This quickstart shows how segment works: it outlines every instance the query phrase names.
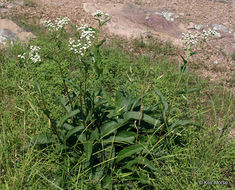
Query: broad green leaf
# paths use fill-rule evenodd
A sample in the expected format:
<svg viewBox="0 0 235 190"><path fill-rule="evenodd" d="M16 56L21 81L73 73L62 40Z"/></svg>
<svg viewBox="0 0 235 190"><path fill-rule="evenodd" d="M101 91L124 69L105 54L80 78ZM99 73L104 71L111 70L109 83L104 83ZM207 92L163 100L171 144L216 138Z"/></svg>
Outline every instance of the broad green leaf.
<svg viewBox="0 0 235 190"><path fill-rule="evenodd" d="M98 128L94 128L96 129L92 130L90 139L95 140L99 139L99 132Z"/></svg>
<svg viewBox="0 0 235 190"><path fill-rule="evenodd" d="M128 123L128 120L127 120L122 119L118 120L118 122L112 121L105 124L101 126L101 138L103 138L108 135L114 132L119 128L123 126Z"/></svg>
<svg viewBox="0 0 235 190"><path fill-rule="evenodd" d="M74 129L69 130L65 137L65 141L66 140L74 134L78 132L83 130L84 128L84 126L80 126L76 127L72 128Z"/></svg>
<svg viewBox="0 0 235 190"><path fill-rule="evenodd" d="M140 165L144 165L144 167L146 167L152 170L157 171L158 171L155 167L153 163L146 158L144 157L138 156L140 157L138 157L133 160L128 162L129 163L122 168L124 168L129 167L127 168L131 168L132 165L136 164Z"/></svg>
<svg viewBox="0 0 235 190"><path fill-rule="evenodd" d="M141 101L141 97L137 98L136 98L132 105L131 109L130 110L130 111L134 111L132 110L134 109L139 106L140 106Z"/></svg>
<svg viewBox="0 0 235 190"><path fill-rule="evenodd" d="M117 143L125 143L134 144L134 141L136 137L136 133L134 132L126 131L122 131L116 135L115 138L114 137L114 136L109 137L109 138L104 140L104 142L113 142L113 141ZM112 139L114 138L114 140Z"/></svg>
<svg viewBox="0 0 235 190"><path fill-rule="evenodd" d="M68 131L73 129L74 127L74 126L67 123L64 123L63 128L64 126L64 129Z"/></svg>
<svg viewBox="0 0 235 190"><path fill-rule="evenodd" d="M35 140L35 144L41 145L46 144L54 143L55 141L55 139L51 136L54 134L50 133L41 133L40 135L36 136Z"/></svg>
<svg viewBox="0 0 235 190"><path fill-rule="evenodd" d="M86 156L86 158L87 160L85 161L89 162L92 154L93 148L93 141L86 141L88 142L84 142L83 144Z"/></svg>
<svg viewBox="0 0 235 190"><path fill-rule="evenodd" d="M79 109L71 111L61 119L58 125L61 126L63 126L64 122L68 120L70 118L74 116L80 112L80 110Z"/></svg>
<svg viewBox="0 0 235 190"><path fill-rule="evenodd" d="M69 103L68 98L58 98L59 103L63 106L66 111L69 112L71 111L71 107Z"/></svg>
<svg viewBox="0 0 235 190"><path fill-rule="evenodd" d="M134 154L139 153L144 149L142 145L139 144L135 145L129 146L125 148L118 153L117 158L115 162L117 163L126 158Z"/></svg>
<svg viewBox="0 0 235 190"><path fill-rule="evenodd" d="M93 175L93 179L97 182L101 179L104 173L104 169L100 167L97 167L95 173Z"/></svg>
<svg viewBox="0 0 235 190"><path fill-rule="evenodd" d="M161 123L160 120L157 120L146 114L142 114L141 120L145 121L145 122L154 126L155 126ZM140 112L136 112L132 111L130 112L128 112L124 114L124 118L129 120L131 119L135 120L139 120L140 114Z"/></svg>
<svg viewBox="0 0 235 190"><path fill-rule="evenodd" d="M103 184L103 188L106 189L112 189L112 176L110 175L106 175L106 177L102 180Z"/></svg>

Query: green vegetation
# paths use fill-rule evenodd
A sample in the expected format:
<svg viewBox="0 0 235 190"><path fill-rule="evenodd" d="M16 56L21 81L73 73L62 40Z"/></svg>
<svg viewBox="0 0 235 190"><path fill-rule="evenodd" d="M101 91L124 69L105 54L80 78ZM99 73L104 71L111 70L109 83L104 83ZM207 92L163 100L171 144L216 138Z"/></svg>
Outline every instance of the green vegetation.
<svg viewBox="0 0 235 190"><path fill-rule="evenodd" d="M233 126L234 106L234 97L228 89L219 86L215 88L213 84L194 75L186 72L186 67L183 73L181 66L170 58L178 52L169 44L162 44L152 39L146 41L138 40L131 42L112 40L108 43L103 39L98 38L103 24L108 20L108 15L104 21L99 20L99 29L85 27L77 31L76 27L66 28L46 23L51 32L42 31L36 40L32 40L26 45L17 43L0 52L0 114L0 185L1 189L180 189L232 189L234 185L233 176L234 168L234 141L227 137L230 130ZM132 54L125 51L127 45L133 48L137 55ZM201 181L206 182L213 181L211 185L200 184ZM86 49L81 49L78 39ZM226 184L213 184L217 182Z"/></svg>

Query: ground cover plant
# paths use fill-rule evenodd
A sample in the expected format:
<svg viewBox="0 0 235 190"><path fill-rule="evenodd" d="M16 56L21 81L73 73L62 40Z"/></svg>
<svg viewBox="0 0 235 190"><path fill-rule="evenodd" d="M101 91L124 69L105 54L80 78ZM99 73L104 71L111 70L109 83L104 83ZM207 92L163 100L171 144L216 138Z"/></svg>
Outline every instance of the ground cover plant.
<svg viewBox="0 0 235 190"><path fill-rule="evenodd" d="M0 187L6 189L135 189L233 189L233 141L227 138L228 130L232 124L233 96L226 88L222 91L218 88L217 93L223 94L218 101L213 94L205 99L205 94L210 92L210 84L186 72L169 62L167 53L156 61L148 55L140 55L133 58L120 49L105 44L105 39L100 39L99 34L102 30L102 26L110 20L109 15L97 10L93 17L99 22L97 28L86 26L68 26L69 18L59 18L54 21L44 21L47 31L27 45L17 43L1 51L1 122ZM206 117L210 111L214 116L211 122ZM213 182L210 186L206 185L207 180ZM153 51L159 51L159 48L149 48ZM143 42L142 48L149 45ZM168 51L168 48L162 48L162 51ZM224 184L215 184L214 180L219 182ZM217 126L221 126L220 132Z"/></svg>

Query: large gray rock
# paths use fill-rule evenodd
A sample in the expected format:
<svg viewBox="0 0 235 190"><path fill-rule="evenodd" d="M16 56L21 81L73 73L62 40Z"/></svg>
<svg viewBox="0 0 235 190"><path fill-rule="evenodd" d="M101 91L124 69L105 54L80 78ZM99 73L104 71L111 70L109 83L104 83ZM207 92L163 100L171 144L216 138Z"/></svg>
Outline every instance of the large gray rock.
<svg viewBox="0 0 235 190"><path fill-rule="evenodd" d="M29 40L31 38L35 38L35 37L31 32L27 32L25 31L21 28L15 23L12 21L8 19L0 19L0 35L1 39L6 39L3 41L14 41L19 40L23 42L25 42Z"/></svg>

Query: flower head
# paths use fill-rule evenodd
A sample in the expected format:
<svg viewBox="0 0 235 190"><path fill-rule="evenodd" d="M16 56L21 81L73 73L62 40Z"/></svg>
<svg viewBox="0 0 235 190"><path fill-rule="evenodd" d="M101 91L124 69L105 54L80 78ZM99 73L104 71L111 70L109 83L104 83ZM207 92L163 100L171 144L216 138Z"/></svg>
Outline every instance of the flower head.
<svg viewBox="0 0 235 190"><path fill-rule="evenodd" d="M63 17L60 17L56 18L56 19L54 23L50 20L47 20L43 21L43 25L47 28L48 28L49 31L57 31L63 28L64 28L64 26L69 24L70 19L67 17L61 18Z"/></svg>
<svg viewBox="0 0 235 190"><path fill-rule="evenodd" d="M83 25L83 26L77 28L81 33L79 40L75 41L74 39L70 39L69 42L69 46L71 51L73 51L73 53L78 54L82 56L84 56L85 52L89 49L92 43L92 42L95 38L96 31L92 28L87 25Z"/></svg>
<svg viewBox="0 0 235 190"><path fill-rule="evenodd" d="M19 58L23 60L25 60L25 57L26 53L21 54L23 55L18 55L18 59Z"/></svg>
<svg viewBox="0 0 235 190"><path fill-rule="evenodd" d="M208 31L204 30L203 31L203 38L205 41L208 37L213 36L216 34L216 31L209 29Z"/></svg>
<svg viewBox="0 0 235 190"><path fill-rule="evenodd" d="M42 61L41 60L39 53L39 51L41 48L37 46L30 46L29 59L33 61L35 63Z"/></svg>
<svg viewBox="0 0 235 190"><path fill-rule="evenodd" d="M92 14L94 18L100 22L106 23L104 22L106 22L110 19L110 15L107 13L102 12L104 11L98 10Z"/></svg>
<svg viewBox="0 0 235 190"><path fill-rule="evenodd" d="M187 47L190 46L190 47L194 45L198 42L198 35L196 34L193 35L191 32L187 32L189 33L184 34L186 33L182 33L182 38L184 42L184 43Z"/></svg>

